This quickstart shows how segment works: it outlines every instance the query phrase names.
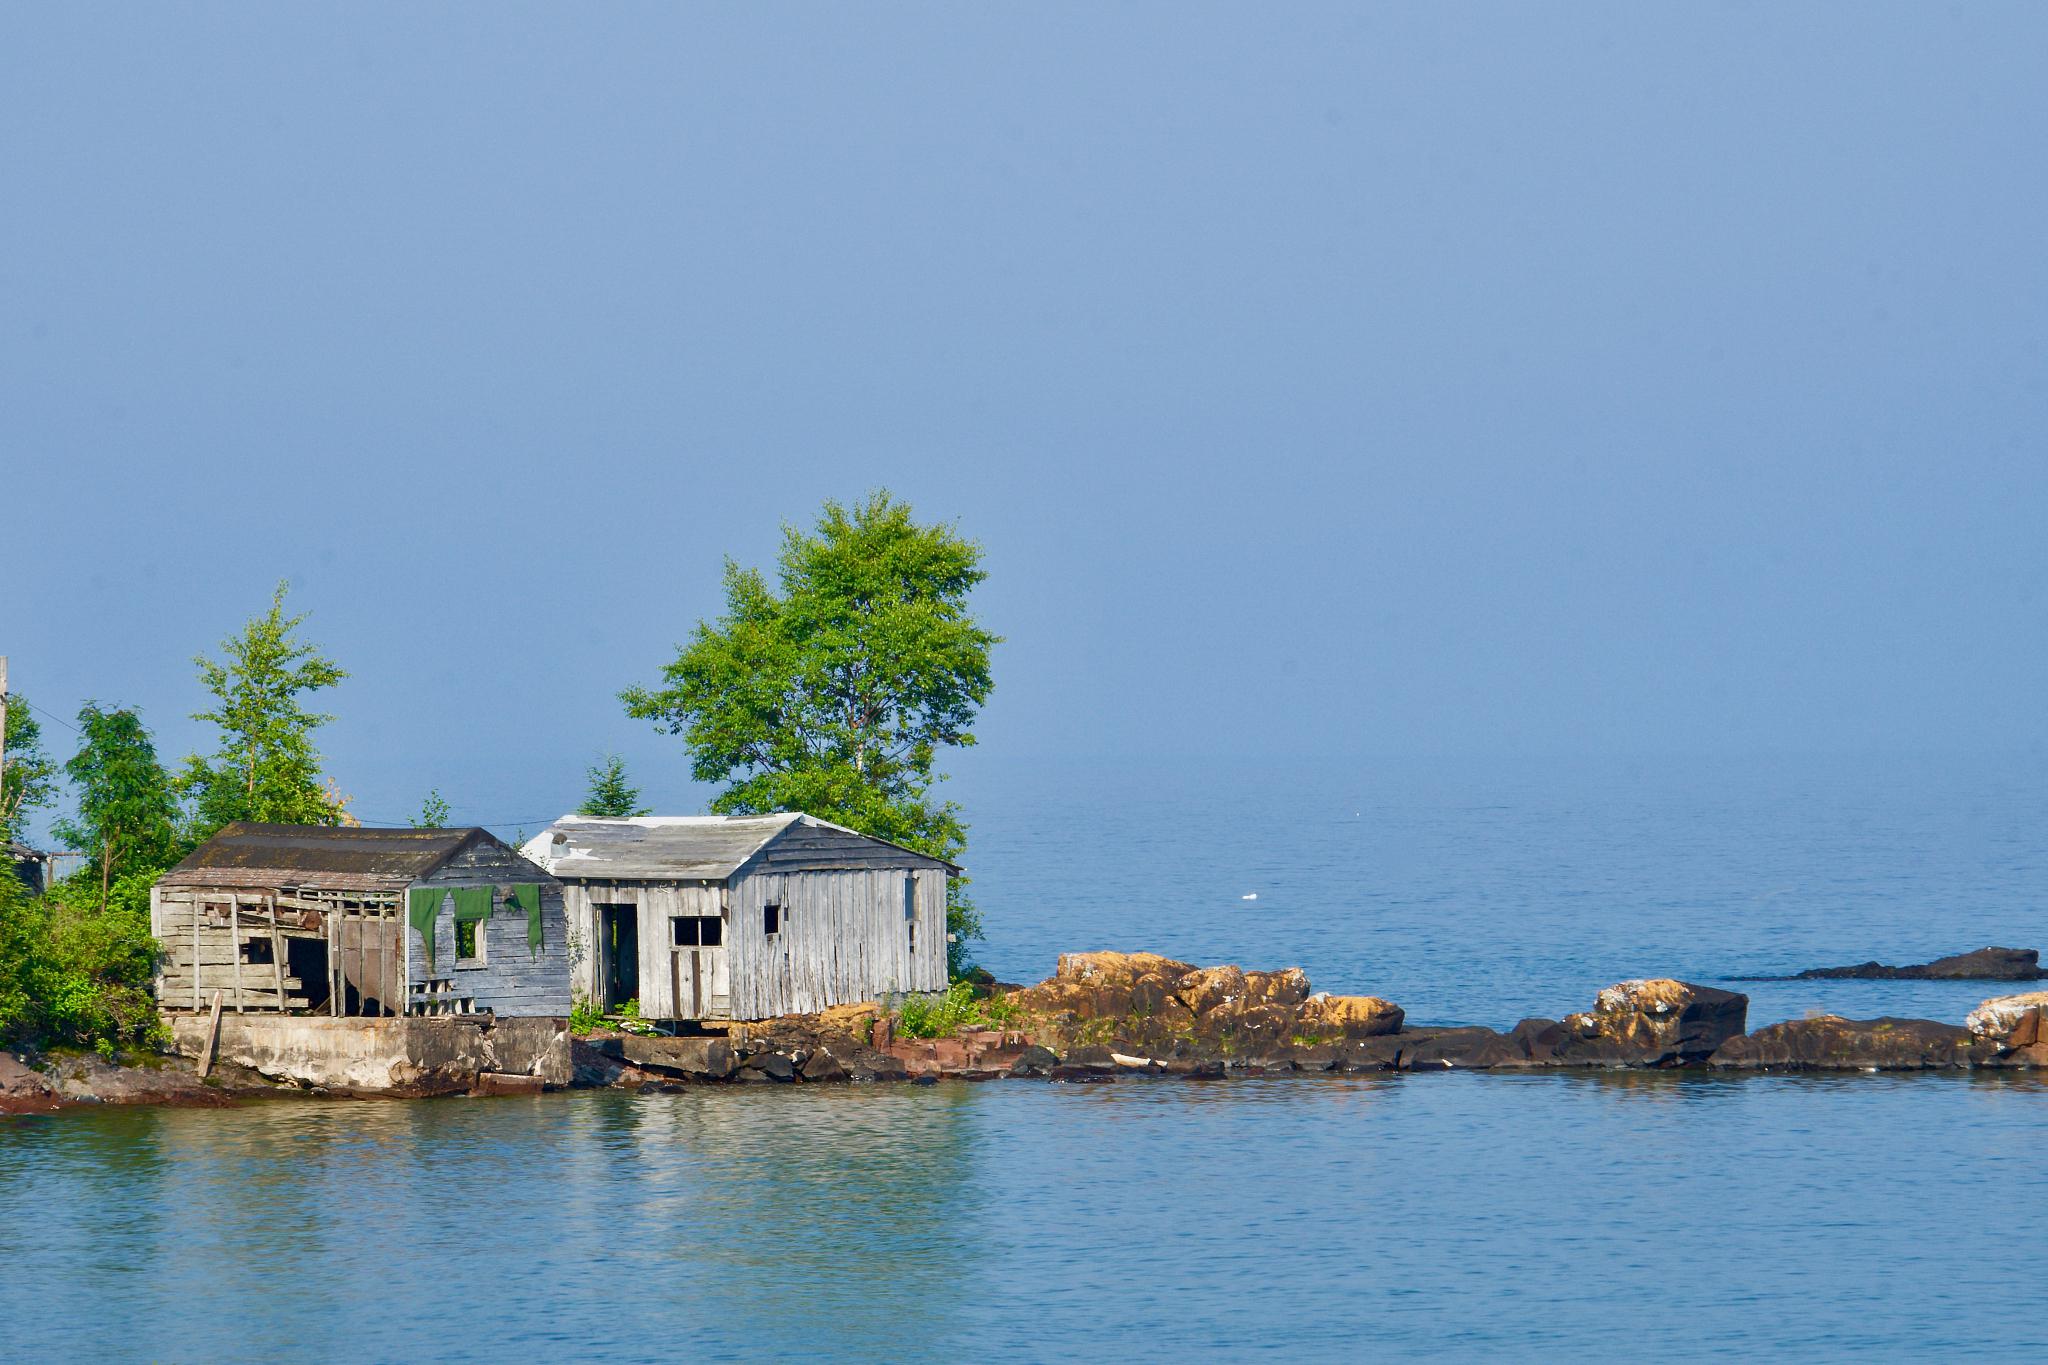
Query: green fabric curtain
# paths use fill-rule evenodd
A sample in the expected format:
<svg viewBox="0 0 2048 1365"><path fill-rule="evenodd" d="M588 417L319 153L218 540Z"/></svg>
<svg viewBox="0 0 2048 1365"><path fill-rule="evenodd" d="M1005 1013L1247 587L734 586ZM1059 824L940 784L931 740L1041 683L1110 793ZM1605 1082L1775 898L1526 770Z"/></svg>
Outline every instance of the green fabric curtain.
<svg viewBox="0 0 2048 1365"><path fill-rule="evenodd" d="M434 972L435 947L435 924L444 892L438 888L415 888L410 891L409 919L412 927L421 935L425 949L427 970L430 975Z"/></svg>
<svg viewBox="0 0 2048 1365"><path fill-rule="evenodd" d="M527 914L527 936L531 954L535 959L539 957L543 939L540 886L536 884L515 884L510 889L511 897Z"/></svg>
<svg viewBox="0 0 2048 1365"><path fill-rule="evenodd" d="M487 920L492 913L495 900L495 888L486 887L459 887L453 889L455 922L460 923Z"/></svg>

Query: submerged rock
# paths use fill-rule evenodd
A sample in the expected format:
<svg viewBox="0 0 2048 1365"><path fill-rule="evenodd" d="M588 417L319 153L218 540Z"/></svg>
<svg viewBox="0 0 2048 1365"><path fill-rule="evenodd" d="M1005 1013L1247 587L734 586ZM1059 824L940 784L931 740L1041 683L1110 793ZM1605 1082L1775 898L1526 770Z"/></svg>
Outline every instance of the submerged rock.
<svg viewBox="0 0 2048 1365"><path fill-rule="evenodd" d="M1928 963L1903 966L1890 966L1873 961L1855 965L1810 969L1796 974L1792 980L1830 979L1995 980L2035 980L2043 978L2038 950L1987 947L1966 953L1940 958Z"/></svg>

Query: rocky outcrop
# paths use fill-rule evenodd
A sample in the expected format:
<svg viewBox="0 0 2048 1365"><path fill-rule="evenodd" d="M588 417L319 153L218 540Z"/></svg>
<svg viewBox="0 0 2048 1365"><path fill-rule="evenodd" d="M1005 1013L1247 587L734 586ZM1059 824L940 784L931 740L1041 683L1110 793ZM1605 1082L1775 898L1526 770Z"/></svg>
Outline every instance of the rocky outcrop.
<svg viewBox="0 0 2048 1365"><path fill-rule="evenodd" d="M2002 1064L2048 1065L2048 1027L2044 1027L2043 1016L2048 1009L2048 990L1993 998L1984 1002L1966 1017L1965 1026L1969 1033L1989 1047Z"/></svg>
<svg viewBox="0 0 2048 1365"><path fill-rule="evenodd" d="M233 1097L219 1088L209 1086L183 1065L172 1059L153 1059L154 1065L126 1066L89 1054L59 1059L50 1069L57 1097L65 1101L120 1105L172 1105L192 1107L217 1107L233 1103Z"/></svg>
<svg viewBox="0 0 2048 1365"><path fill-rule="evenodd" d="M1556 1061L1597 1065L1665 1066L1704 1063L1724 1042L1745 1032L1748 996L1665 978L1627 981L1600 991L1591 1012L1569 1015L1561 1023L1562 1033L1552 1050Z"/></svg>
<svg viewBox="0 0 2048 1365"><path fill-rule="evenodd" d="M2025 981L2043 979L2038 950L1987 947L1971 952L1940 958L1928 963L1903 966L1890 966L1873 961L1849 966L1810 969L1784 979L1799 980L1825 979L1986 980Z"/></svg>
<svg viewBox="0 0 2048 1365"><path fill-rule="evenodd" d="M1398 1032L1404 1020L1400 1007L1376 997L1316 994L1301 970L1247 971L1234 965L1202 967L1148 953L1093 952L1062 955L1053 978L1007 995L1031 1041L1063 1053L1085 1046L1100 1046L1163 1063L1198 1058L1247 1062Z"/></svg>
<svg viewBox="0 0 2048 1365"><path fill-rule="evenodd" d="M1748 1035L1730 1039L1714 1052L1709 1064L1721 1070L1833 1070L1881 1071L1963 1069L1988 1063L1993 1051L1964 1028L1918 1019L1885 1018L1862 1020L1823 1015L1766 1026Z"/></svg>
<svg viewBox="0 0 2048 1365"><path fill-rule="evenodd" d="M11 1054L0 1052L0 1114L44 1111L60 1103L54 1083L39 1071L29 1067Z"/></svg>

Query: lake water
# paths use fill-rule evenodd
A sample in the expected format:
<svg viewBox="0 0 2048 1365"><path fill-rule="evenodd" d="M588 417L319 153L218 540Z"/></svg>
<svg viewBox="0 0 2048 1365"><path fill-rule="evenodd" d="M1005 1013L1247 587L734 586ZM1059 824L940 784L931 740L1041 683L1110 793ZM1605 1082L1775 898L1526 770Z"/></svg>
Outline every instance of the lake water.
<svg viewBox="0 0 2048 1365"><path fill-rule="evenodd" d="M0 1357L219 1359L1162 1358L1246 1356L1553 1359L1715 1349L1767 1357L2034 1358L2048 1343L2033 1297L2033 1233L2048 1210L2048 1082L2021 1076L1452 1075L742 1090L404 1103L267 1102L227 1112L110 1111L0 1122L0 1251L12 1310ZM1178 765L1029 774L969 788L977 892L993 929L983 960L1013 980L1042 976L1060 949L1145 946L1203 961L1305 966L1320 986L1390 995L1420 1021L1493 1023L1583 1007L1601 984L1650 971L1699 979L1877 957L1900 962L1991 943L2041 944L2043 780L2038 763L1437 766L1358 771ZM1753 985L1752 1024L1820 1008L1955 1018L1992 989L1888 982Z"/></svg>

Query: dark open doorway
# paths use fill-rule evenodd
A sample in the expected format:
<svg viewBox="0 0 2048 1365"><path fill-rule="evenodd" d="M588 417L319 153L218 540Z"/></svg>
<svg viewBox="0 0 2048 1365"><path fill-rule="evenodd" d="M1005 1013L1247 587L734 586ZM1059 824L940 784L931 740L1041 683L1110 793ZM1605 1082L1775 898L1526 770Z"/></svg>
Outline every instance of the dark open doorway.
<svg viewBox="0 0 2048 1365"><path fill-rule="evenodd" d="M600 905L601 968L603 975L604 1008L610 1012L639 997L638 960L638 907L634 905Z"/></svg>

